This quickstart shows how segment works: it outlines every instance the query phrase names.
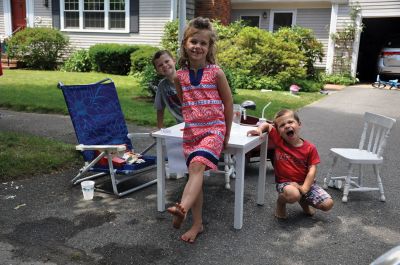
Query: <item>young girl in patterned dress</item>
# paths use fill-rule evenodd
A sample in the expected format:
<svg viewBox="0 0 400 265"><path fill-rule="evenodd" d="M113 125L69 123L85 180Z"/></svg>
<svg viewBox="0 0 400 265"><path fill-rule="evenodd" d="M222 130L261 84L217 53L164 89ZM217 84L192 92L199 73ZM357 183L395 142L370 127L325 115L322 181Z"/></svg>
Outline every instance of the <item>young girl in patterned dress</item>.
<svg viewBox="0 0 400 265"><path fill-rule="evenodd" d="M179 64L181 68L177 73L175 80L176 89L182 104L182 113L185 124L183 135L183 148L189 173L189 178L182 195L181 202L167 209L173 216L173 226L178 229L186 218L188 210L192 211L193 223L191 228L180 237L184 241L193 243L199 233L203 232L202 214L203 196L203 174L205 170L216 169L221 152L229 141L233 112L233 102L230 88L224 73L215 63L216 43L216 34L209 19L199 17L190 21L185 30L180 50L180 57Z"/></svg>

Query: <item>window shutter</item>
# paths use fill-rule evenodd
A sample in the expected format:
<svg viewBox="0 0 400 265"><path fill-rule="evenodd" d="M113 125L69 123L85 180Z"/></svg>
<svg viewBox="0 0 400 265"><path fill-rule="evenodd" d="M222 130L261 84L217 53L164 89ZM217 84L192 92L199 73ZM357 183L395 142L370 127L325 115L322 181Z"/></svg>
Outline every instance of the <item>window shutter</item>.
<svg viewBox="0 0 400 265"><path fill-rule="evenodd" d="M133 33L139 33L139 0L130 0L130 32Z"/></svg>
<svg viewBox="0 0 400 265"><path fill-rule="evenodd" d="M52 0L51 5L52 3L52 24L53 28L60 29L60 0Z"/></svg>

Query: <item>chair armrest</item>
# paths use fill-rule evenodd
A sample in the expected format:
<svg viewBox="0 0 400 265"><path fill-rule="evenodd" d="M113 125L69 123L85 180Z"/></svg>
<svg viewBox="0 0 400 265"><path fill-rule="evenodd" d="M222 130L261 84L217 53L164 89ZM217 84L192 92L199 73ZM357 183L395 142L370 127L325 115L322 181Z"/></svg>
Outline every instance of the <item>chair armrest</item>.
<svg viewBox="0 0 400 265"><path fill-rule="evenodd" d="M151 133L128 133L127 136L129 139L138 138L152 137Z"/></svg>
<svg viewBox="0 0 400 265"><path fill-rule="evenodd" d="M155 138L150 134L152 133L129 133L128 132L127 137L133 141L133 138L143 138L148 137L152 138L153 142L141 152L138 154L143 155L144 155L156 145L156 143Z"/></svg>
<svg viewBox="0 0 400 265"><path fill-rule="evenodd" d="M125 145L83 145L81 144L76 146L76 150L81 151L93 150L104 151L119 152L127 150Z"/></svg>

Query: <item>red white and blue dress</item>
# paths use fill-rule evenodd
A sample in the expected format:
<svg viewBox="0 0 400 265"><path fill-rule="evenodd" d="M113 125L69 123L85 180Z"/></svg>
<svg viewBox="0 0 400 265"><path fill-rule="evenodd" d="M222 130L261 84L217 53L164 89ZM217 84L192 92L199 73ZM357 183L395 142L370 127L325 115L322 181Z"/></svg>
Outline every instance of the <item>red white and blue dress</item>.
<svg viewBox="0 0 400 265"><path fill-rule="evenodd" d="M206 169L216 169L219 158L223 148L223 144L226 130L224 111L224 106L217 87L217 73L220 68L215 65L207 65L204 69L199 69L196 76L194 70L190 70L186 68L177 71L177 75L182 89L183 98L182 107L182 113L185 124L183 135L183 148L186 159L186 163L188 167L190 163L196 161L206 165Z"/></svg>

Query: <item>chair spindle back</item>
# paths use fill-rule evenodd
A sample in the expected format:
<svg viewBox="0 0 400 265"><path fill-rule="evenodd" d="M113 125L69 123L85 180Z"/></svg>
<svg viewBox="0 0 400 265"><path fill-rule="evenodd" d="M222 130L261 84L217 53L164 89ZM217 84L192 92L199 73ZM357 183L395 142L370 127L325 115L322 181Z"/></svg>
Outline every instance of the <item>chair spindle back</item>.
<svg viewBox="0 0 400 265"><path fill-rule="evenodd" d="M385 148L387 139L389 137L391 129L396 120L388 117L372 113L366 112L364 116L364 126L360 141L359 148L361 150L366 150L375 154L381 157Z"/></svg>

